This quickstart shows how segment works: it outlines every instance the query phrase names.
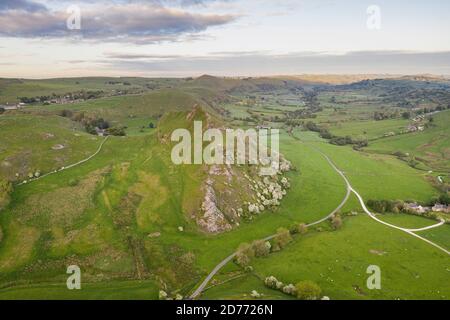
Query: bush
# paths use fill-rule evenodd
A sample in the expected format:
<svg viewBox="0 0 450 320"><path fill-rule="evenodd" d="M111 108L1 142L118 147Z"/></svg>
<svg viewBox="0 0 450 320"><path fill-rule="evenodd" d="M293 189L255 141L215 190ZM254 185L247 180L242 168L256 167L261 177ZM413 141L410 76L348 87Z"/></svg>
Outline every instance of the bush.
<svg viewBox="0 0 450 320"><path fill-rule="evenodd" d="M293 284L289 284L289 285L284 286L282 289L283 292L289 295L296 296L297 294L297 289Z"/></svg>
<svg viewBox="0 0 450 320"><path fill-rule="evenodd" d="M270 252L271 246L269 242L262 240L257 240L253 242L252 245L253 250L256 257L263 257L267 256Z"/></svg>
<svg viewBox="0 0 450 320"><path fill-rule="evenodd" d="M277 233L274 239L275 244L281 249L285 247L286 245L292 241L292 237L289 231L290 230L288 230L284 228L279 228L277 231Z"/></svg>
<svg viewBox="0 0 450 320"><path fill-rule="evenodd" d="M299 282L296 286L297 292L297 297L302 300L316 300L320 298L321 292L321 288L317 284L312 281L306 280L307 281L303 281Z"/></svg>
<svg viewBox="0 0 450 320"><path fill-rule="evenodd" d="M266 286L272 289L276 289L278 290L284 287L284 285L281 281L277 281L279 280L273 276L270 276L266 278L264 282Z"/></svg>
<svg viewBox="0 0 450 320"><path fill-rule="evenodd" d="M68 184L70 185L68 186L74 187L78 185L79 184L79 180L74 178L72 179L70 179Z"/></svg>
<svg viewBox="0 0 450 320"><path fill-rule="evenodd" d="M449 193L444 193L439 196L438 201L440 204L449 205L450 205L450 197Z"/></svg>
<svg viewBox="0 0 450 320"><path fill-rule="evenodd" d="M307 228L306 224L302 223L295 223L295 224L291 226L289 231L290 231L291 234L305 234L307 232Z"/></svg>
<svg viewBox="0 0 450 320"><path fill-rule="evenodd" d="M331 223L334 230L337 230L341 228L342 226L342 217L341 219L340 215L334 215L331 219Z"/></svg>
<svg viewBox="0 0 450 320"><path fill-rule="evenodd" d="M253 248L250 244L244 243L243 243L239 246L235 259L236 263L241 266L244 267L248 266L250 263L252 258L255 257L255 252Z"/></svg>
<svg viewBox="0 0 450 320"><path fill-rule="evenodd" d="M113 127L108 129L107 128L107 133L114 136L126 136L125 127Z"/></svg>
<svg viewBox="0 0 450 320"><path fill-rule="evenodd" d="M166 300L168 299L168 295L165 291L161 290L159 292L159 300Z"/></svg>
<svg viewBox="0 0 450 320"><path fill-rule="evenodd" d="M60 114L60 116L68 118L72 118L73 116L73 112L70 110L62 110Z"/></svg>

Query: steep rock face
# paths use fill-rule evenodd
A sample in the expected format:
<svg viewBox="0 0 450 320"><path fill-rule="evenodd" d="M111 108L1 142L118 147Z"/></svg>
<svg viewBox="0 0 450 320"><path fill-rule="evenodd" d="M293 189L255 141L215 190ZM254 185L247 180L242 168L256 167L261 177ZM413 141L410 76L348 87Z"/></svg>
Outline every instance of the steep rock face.
<svg viewBox="0 0 450 320"><path fill-rule="evenodd" d="M218 208L217 204L217 200L215 191L213 187L213 183L212 179L208 178L206 182L204 199L202 205L203 216L197 221L198 225L205 231L209 233L218 233L230 230L232 229L232 227L225 217L224 213Z"/></svg>
<svg viewBox="0 0 450 320"><path fill-rule="evenodd" d="M259 166L245 166L213 165L208 168L208 174L203 187L204 193L202 201L202 205L196 218L197 225L205 232L210 233L220 233L228 231L239 226L242 220L251 221L255 215L259 215L266 211L274 211L280 204L290 186L289 179L282 174L292 169L290 163L283 159L278 174L271 177L262 177L258 175L259 170Z"/></svg>

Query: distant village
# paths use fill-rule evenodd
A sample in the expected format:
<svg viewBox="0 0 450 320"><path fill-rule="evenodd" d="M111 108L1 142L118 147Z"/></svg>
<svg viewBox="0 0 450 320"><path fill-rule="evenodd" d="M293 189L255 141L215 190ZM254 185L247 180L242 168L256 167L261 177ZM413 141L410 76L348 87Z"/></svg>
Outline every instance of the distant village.
<svg viewBox="0 0 450 320"><path fill-rule="evenodd" d="M140 89L131 88L129 89L116 89L109 91L98 90L84 91L84 90L75 92L67 93L60 95L53 94L48 96L22 97L18 97L19 102L9 103L3 104L5 105L0 104L0 112L11 110L16 110L21 108L27 105L39 104L46 105L60 105L73 104L83 102L87 100L95 99L107 97L128 95L133 94L139 94L144 92Z"/></svg>
<svg viewBox="0 0 450 320"><path fill-rule="evenodd" d="M416 203L405 203L405 208L413 212L421 214L431 212L439 213L437 212L446 213L450 213L450 206L441 204L436 204L432 207L428 206L422 206Z"/></svg>
<svg viewBox="0 0 450 320"><path fill-rule="evenodd" d="M15 110L19 109L25 106L27 104L23 103L18 103L12 104L6 103L8 104L2 105L0 103L0 111Z"/></svg>

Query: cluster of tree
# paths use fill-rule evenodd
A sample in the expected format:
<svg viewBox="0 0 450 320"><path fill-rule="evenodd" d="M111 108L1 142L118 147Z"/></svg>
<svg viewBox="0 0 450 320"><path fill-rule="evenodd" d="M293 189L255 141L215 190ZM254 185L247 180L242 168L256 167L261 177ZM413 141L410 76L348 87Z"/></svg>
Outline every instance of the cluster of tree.
<svg viewBox="0 0 450 320"><path fill-rule="evenodd" d="M303 126L305 122L300 119L286 119L285 122L286 125L290 127L296 127Z"/></svg>
<svg viewBox="0 0 450 320"><path fill-rule="evenodd" d="M450 196L449 192L445 192L439 195L440 196L433 197L429 203L429 205L433 205L436 203L437 203L445 205L450 205Z"/></svg>
<svg viewBox="0 0 450 320"><path fill-rule="evenodd" d="M105 130L110 128L110 123L102 118L85 118L83 122L85 126L86 131L91 134L97 134L97 130L95 129Z"/></svg>
<svg viewBox="0 0 450 320"><path fill-rule="evenodd" d="M2 107L0 107L0 115L4 113L5 111L6 110Z"/></svg>
<svg viewBox="0 0 450 320"><path fill-rule="evenodd" d="M257 122L257 120L251 117L244 117L246 118L238 117L233 117L233 120L239 121L250 122Z"/></svg>
<svg viewBox="0 0 450 320"><path fill-rule="evenodd" d="M250 244L246 243L242 243L239 247L235 258L235 262L239 265L243 267L248 266L253 258L258 257L264 257L270 254L272 247L269 241L259 240L255 240Z"/></svg>
<svg viewBox="0 0 450 320"><path fill-rule="evenodd" d="M116 136L125 136L126 132L125 131L126 127L120 126L111 127L109 122L102 118L98 118L94 116L88 116L83 112L74 113L70 110L63 110L60 112L60 116L69 118L74 121L80 122L84 125L86 132L95 135L97 134L97 130L105 131L106 134ZM153 123L150 124L153 125Z"/></svg>
<svg viewBox="0 0 450 320"><path fill-rule="evenodd" d="M321 289L319 285L312 281L306 280L304 281L298 282L296 286L297 294L297 298L303 300L316 300L320 299L322 290Z"/></svg>
<svg viewBox="0 0 450 320"><path fill-rule="evenodd" d="M398 213L407 210L407 207L403 201L399 200L368 200L367 205L375 211L379 213L383 213L387 212ZM450 197L449 192L445 192L437 196L433 197L427 202L421 204L424 206L433 206L436 204L450 205ZM409 202L414 202L413 200Z"/></svg>
<svg viewBox="0 0 450 320"><path fill-rule="evenodd" d="M368 146L368 142L367 139L354 139L349 136L341 137L340 137L335 136L330 139L330 143L332 144L341 146L346 145L353 145L353 149L357 150Z"/></svg>
<svg viewBox="0 0 450 320"><path fill-rule="evenodd" d="M274 276L270 276L265 278L264 282L265 286L271 289L278 290L286 294L294 296L297 296L297 289L292 283L290 284L285 284L281 281L280 281Z"/></svg>
<svg viewBox="0 0 450 320"><path fill-rule="evenodd" d="M396 112L382 111L375 111L373 116L374 120L379 121L389 119L397 118L398 116Z"/></svg>
<svg viewBox="0 0 450 320"><path fill-rule="evenodd" d="M287 118L290 119L308 119L315 118L318 116L310 109L298 109L298 110L287 112L285 113Z"/></svg>
<svg viewBox="0 0 450 320"><path fill-rule="evenodd" d="M54 93L51 95L46 95L31 97L18 97L18 100L23 103L31 104L40 102L49 104L50 101L58 99L66 99L70 101L79 100L85 100L96 99L104 96L105 95L104 91L100 90L87 90L89 91L81 90L83 91L71 92L60 95Z"/></svg>
<svg viewBox="0 0 450 320"><path fill-rule="evenodd" d="M277 278L273 276L268 276L270 277L265 278L264 283L267 287L272 289L277 290L290 295L295 296L299 299L304 300L317 300L321 298L321 293L322 291L319 285L312 281L307 280L299 282L295 285L291 284L285 284L277 279Z"/></svg>
<svg viewBox="0 0 450 320"><path fill-rule="evenodd" d="M404 202L397 200L396 201L390 200L373 200L371 199L367 201L367 205L371 208L378 213L385 213L387 212L398 213L403 210L404 206Z"/></svg>
<svg viewBox="0 0 450 320"><path fill-rule="evenodd" d="M38 98L32 97L31 98L25 97L18 97L18 99L20 102L30 104L35 103L41 101L37 99Z"/></svg>
<svg viewBox="0 0 450 320"><path fill-rule="evenodd" d="M275 236L272 241L256 240L250 244L246 243L242 243L239 247L236 254L234 261L239 265L243 267L249 266L253 258L265 257L266 256L273 252L279 251L285 247L293 240L292 235L297 233L302 234L307 233L307 229L306 224L300 223L292 226L290 230L283 228L279 228Z"/></svg>
<svg viewBox="0 0 450 320"><path fill-rule="evenodd" d="M320 107L320 103L318 99L318 93L315 91L305 91L304 94L305 105L306 105L308 109L309 109L313 112L318 112L322 111L322 108Z"/></svg>
<svg viewBox="0 0 450 320"><path fill-rule="evenodd" d="M277 233L273 240L273 246L272 251L277 251L281 250L287 246L293 239L291 234L288 229L284 228L279 228L278 230L277 228Z"/></svg>
<svg viewBox="0 0 450 320"><path fill-rule="evenodd" d="M117 136L126 136L126 127L122 126L118 127L111 127L106 130L106 132L108 135Z"/></svg>
<svg viewBox="0 0 450 320"><path fill-rule="evenodd" d="M342 146L347 145L354 145L354 149L359 149L368 146L368 141L365 139L361 140L355 139L349 136L341 137L333 135L328 129L320 127L315 123L310 121L305 124L305 126L309 131L318 132L320 136L324 139L328 139L331 144Z"/></svg>
<svg viewBox="0 0 450 320"><path fill-rule="evenodd" d="M311 121L309 121L305 124L305 128L310 131L317 132L321 135L320 136L324 138L324 136L332 136L330 132L327 129L323 128L322 128L315 123Z"/></svg>
<svg viewBox="0 0 450 320"><path fill-rule="evenodd" d="M302 235L307 233L308 232L308 228L306 224L304 223L295 223L290 227L289 232L293 235L298 234Z"/></svg>

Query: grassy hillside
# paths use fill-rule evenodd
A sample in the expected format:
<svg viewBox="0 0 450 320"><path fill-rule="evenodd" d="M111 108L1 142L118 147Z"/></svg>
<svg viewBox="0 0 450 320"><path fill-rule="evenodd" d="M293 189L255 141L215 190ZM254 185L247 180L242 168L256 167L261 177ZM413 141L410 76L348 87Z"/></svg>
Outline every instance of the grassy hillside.
<svg viewBox="0 0 450 320"><path fill-rule="evenodd" d="M82 126L65 118L56 116L20 115L8 114L0 117L0 123L2 138L0 141L0 177L15 180L27 179L29 174L34 174L39 171L42 174L52 171L61 167L81 160L89 156L97 149L101 139L87 134Z"/></svg>

